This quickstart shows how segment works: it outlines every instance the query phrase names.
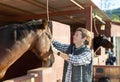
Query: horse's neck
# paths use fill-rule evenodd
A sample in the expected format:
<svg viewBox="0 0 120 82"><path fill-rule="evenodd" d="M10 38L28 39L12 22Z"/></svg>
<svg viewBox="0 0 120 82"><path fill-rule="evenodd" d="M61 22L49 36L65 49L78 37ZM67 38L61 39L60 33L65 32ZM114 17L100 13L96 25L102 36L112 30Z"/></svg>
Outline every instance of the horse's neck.
<svg viewBox="0 0 120 82"><path fill-rule="evenodd" d="M19 41L16 41L14 45L9 49L6 49L4 53L5 54L1 54L2 56L0 59L0 64L1 68L0 66L0 72L4 70L5 71L18 59L28 50L34 40L35 36L35 34L31 33L26 36L26 37Z"/></svg>

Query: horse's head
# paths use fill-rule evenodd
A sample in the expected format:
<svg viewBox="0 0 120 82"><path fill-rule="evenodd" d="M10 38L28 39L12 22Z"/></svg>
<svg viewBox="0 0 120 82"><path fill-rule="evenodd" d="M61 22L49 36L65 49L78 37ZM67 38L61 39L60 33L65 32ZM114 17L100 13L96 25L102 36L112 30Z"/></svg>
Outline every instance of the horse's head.
<svg viewBox="0 0 120 82"><path fill-rule="evenodd" d="M112 49L113 48L113 44L109 41L107 37L103 35L99 35L96 37L94 37L93 41L94 47L94 51L96 51L98 47L99 48L101 46L105 48L109 48Z"/></svg>
<svg viewBox="0 0 120 82"><path fill-rule="evenodd" d="M32 51L42 60L44 61L42 62L48 62L49 59L50 61L49 57L52 57L52 61L54 58L52 54L53 54L51 47L51 42L52 38L51 37L51 33L50 29L52 26L52 22L49 22L45 20L38 20L38 24L40 21L41 26L40 24L40 28L41 28L43 29L39 29L35 32L38 32L35 34L37 34L34 42L31 48Z"/></svg>

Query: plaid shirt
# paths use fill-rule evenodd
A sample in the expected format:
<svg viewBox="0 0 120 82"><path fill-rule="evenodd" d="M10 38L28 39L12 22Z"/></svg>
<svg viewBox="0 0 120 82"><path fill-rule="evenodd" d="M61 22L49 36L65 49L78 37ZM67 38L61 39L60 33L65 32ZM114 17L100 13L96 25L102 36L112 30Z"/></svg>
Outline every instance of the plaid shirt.
<svg viewBox="0 0 120 82"><path fill-rule="evenodd" d="M84 52L78 55L72 54L68 54L68 58L67 62L68 60L68 65L67 72L65 78L65 82L71 82L72 72L72 65L76 66L90 64L91 62L92 57L90 56L92 56L90 52L86 51L84 51ZM52 41L53 46L60 51L66 53L67 50L70 45L64 44L62 44L56 41ZM83 47L82 45L80 48Z"/></svg>

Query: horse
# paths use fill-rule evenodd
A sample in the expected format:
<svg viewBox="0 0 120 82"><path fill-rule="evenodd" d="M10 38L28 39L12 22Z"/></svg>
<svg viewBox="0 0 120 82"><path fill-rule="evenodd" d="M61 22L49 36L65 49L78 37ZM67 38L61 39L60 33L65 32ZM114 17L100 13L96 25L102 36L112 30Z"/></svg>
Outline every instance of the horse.
<svg viewBox="0 0 120 82"><path fill-rule="evenodd" d="M30 51L36 55L38 59L36 60L42 60L42 66L45 66L45 63L48 67L49 66L54 62L54 57L53 52L51 48L51 42L52 40L50 36L51 36L50 28L48 27L52 27L52 23L47 21L43 19L39 19L41 20L35 20L20 24L12 24L1 27L0 28L0 78L1 80L4 76L6 72L9 68L11 66L21 57L28 51ZM52 58L52 60L49 64L47 63L50 58Z"/></svg>
<svg viewBox="0 0 120 82"><path fill-rule="evenodd" d="M95 53L96 52L98 48L99 50L100 45L101 46L108 49L108 48L113 49L114 45L113 47L112 41L111 43L105 35L99 35L93 38L93 45Z"/></svg>

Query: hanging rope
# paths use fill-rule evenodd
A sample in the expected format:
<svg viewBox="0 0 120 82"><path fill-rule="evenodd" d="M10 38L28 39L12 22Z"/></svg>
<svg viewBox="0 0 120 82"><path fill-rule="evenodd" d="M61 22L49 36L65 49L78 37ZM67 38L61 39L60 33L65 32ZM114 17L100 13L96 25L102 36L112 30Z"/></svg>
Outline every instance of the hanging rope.
<svg viewBox="0 0 120 82"><path fill-rule="evenodd" d="M49 0L47 0L47 17L48 23L50 19L49 18ZM58 51L58 50L53 47L52 42L51 44L51 48L54 54L55 52L57 55Z"/></svg>
<svg viewBox="0 0 120 82"><path fill-rule="evenodd" d="M49 22L49 0L47 0L47 19Z"/></svg>
<svg viewBox="0 0 120 82"><path fill-rule="evenodd" d="M99 33L96 26L96 19L93 19L94 23L95 32L96 32L98 36L99 34Z"/></svg>

